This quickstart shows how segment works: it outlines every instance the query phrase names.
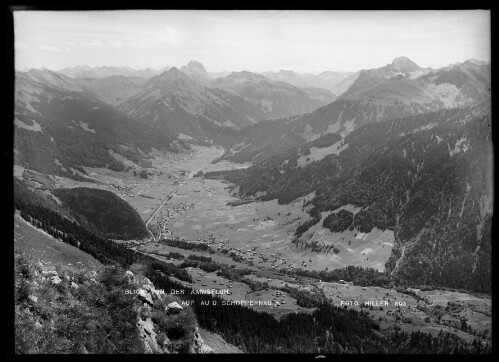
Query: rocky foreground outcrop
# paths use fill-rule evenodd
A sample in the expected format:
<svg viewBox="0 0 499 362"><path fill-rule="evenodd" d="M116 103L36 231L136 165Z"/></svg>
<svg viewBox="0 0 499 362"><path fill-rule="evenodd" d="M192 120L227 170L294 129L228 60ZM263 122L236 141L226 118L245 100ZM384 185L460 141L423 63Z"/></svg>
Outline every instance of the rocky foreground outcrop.
<svg viewBox="0 0 499 362"><path fill-rule="evenodd" d="M195 315L191 307L181 305L181 300L156 289L151 281L139 273L135 274L117 267L105 267L99 270L89 270L79 265L55 265L16 251L15 262L15 342L16 353L24 354L37 353L114 353L213 353L212 349L205 343L200 335Z"/></svg>
<svg viewBox="0 0 499 362"><path fill-rule="evenodd" d="M142 286L137 292L137 296L143 303L139 310L139 315L137 325L144 343L146 353L179 353L180 351L175 348L171 340L166 336L161 338L158 332L158 327L153 321L150 315L156 301L166 303L171 297L167 297L154 287L153 283L146 277L135 276L131 271L127 271L126 274L130 281L137 283ZM198 326L195 324L192 343L189 349L189 353L213 353L213 350L205 344L199 332ZM164 306L164 313L168 316L172 316L180 313L185 309L177 301L173 301Z"/></svg>

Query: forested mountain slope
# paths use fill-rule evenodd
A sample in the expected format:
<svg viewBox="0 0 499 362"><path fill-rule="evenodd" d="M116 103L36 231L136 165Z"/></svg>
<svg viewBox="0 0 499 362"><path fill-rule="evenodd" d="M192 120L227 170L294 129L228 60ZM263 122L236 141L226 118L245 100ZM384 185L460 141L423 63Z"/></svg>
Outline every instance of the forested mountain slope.
<svg viewBox="0 0 499 362"><path fill-rule="evenodd" d="M95 94L105 102L112 105L118 103L124 99L137 93L142 88L146 81L145 79L138 77L130 77L115 75L104 78L88 78L80 79L76 82L80 87Z"/></svg>
<svg viewBox="0 0 499 362"><path fill-rule="evenodd" d="M148 237L150 235L143 221L137 211L125 201L112 192L104 190L82 187L67 189L54 189L53 194L62 201L63 206L70 210L79 223L95 233L101 234L108 238L124 240L137 239Z"/></svg>
<svg viewBox="0 0 499 362"><path fill-rule="evenodd" d="M238 185L241 197L248 197L259 193L261 200L277 199L283 204L315 191L310 214L315 223L320 221L319 214L323 211L332 211L349 204L360 207L361 211L354 215L345 210L334 213L323 220L323 227L339 232L349 228L368 233L374 228L394 230L396 243L392 256L386 266L396 277L411 283L434 284L490 292L491 262L492 170L491 115L488 103L476 106L445 110L379 123L368 124L349 134L337 146L341 148L339 155L332 153L315 162L300 166L297 161L305 156L299 152L279 154L247 169L226 173L225 177Z"/></svg>

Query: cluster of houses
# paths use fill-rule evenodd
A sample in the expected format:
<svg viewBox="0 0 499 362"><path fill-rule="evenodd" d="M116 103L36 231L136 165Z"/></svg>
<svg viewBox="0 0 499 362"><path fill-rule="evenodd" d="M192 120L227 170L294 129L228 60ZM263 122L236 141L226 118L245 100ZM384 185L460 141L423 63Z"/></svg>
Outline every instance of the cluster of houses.
<svg viewBox="0 0 499 362"><path fill-rule="evenodd" d="M262 263L270 263L270 268L275 269L284 267L288 271L292 271L297 268L295 264L288 264L289 261L284 257L278 254L273 253L268 256L261 252L260 253L256 252L257 247L256 246L251 249L245 251L239 248L230 248L227 246L228 240L225 240L218 243L208 241L209 245L218 245L217 250L221 250L231 252L240 259L245 262L254 262L258 261ZM306 267L307 264L304 260L302 263L302 267Z"/></svg>
<svg viewBox="0 0 499 362"><path fill-rule="evenodd" d="M159 230L159 234L158 239L160 240L167 237L168 233L171 237L171 234L168 227L168 222L169 218L167 217L161 217L161 218L157 223L158 228Z"/></svg>
<svg viewBox="0 0 499 362"><path fill-rule="evenodd" d="M179 214L191 209L192 209L195 207L195 203L181 203L177 204L171 204L172 210L171 214L169 209L166 209L167 213L170 217L170 218L175 214Z"/></svg>
<svg viewBox="0 0 499 362"><path fill-rule="evenodd" d="M236 248L230 249L230 251L236 255L242 260L244 261L253 262L254 258L255 258L259 257L257 252L255 251L257 247L253 247L255 248L249 249L246 251ZM261 253L260 257L263 255Z"/></svg>
<svg viewBox="0 0 499 362"><path fill-rule="evenodd" d="M109 186L116 190L118 195L122 198L126 196L132 197L136 196L132 193L132 186L119 185L115 184L109 184Z"/></svg>
<svg viewBox="0 0 499 362"><path fill-rule="evenodd" d="M224 240L218 240L218 242L212 233L210 233L207 239L202 239L202 241L200 237L197 238L197 241L201 241L205 243L211 247L215 248L218 250L227 251L232 250L227 246L229 242L228 238Z"/></svg>
<svg viewBox="0 0 499 362"><path fill-rule="evenodd" d="M179 214L195 207L195 203L188 204L186 203L181 203L179 204L172 204L171 210L166 208L159 211L160 219L157 224L159 228L160 236L159 234L159 239L170 237L174 237L170 231L168 226L168 222L172 219L175 214Z"/></svg>
<svg viewBox="0 0 499 362"><path fill-rule="evenodd" d="M287 294L284 293L279 291L275 291L277 292L273 294L274 298L272 299L272 303L277 307L281 305L282 304L286 304L286 303L283 297ZM281 302L278 301L279 297L281 298Z"/></svg>
<svg viewBox="0 0 499 362"><path fill-rule="evenodd" d="M226 283L223 281L218 282L220 286L226 286L229 288L233 288L232 280L230 279L229 278L228 283ZM204 276L206 273L200 270L197 271L199 276ZM188 267L187 270L191 272L195 272L194 268L190 267ZM201 286L206 287L209 285L206 283L202 283ZM194 287L193 283L189 283L189 285L192 289ZM197 282L202 282L202 279L196 279ZM216 285L217 281L218 280L212 280ZM227 293L224 294L230 295L233 293L229 292ZM219 275L219 271L215 274Z"/></svg>

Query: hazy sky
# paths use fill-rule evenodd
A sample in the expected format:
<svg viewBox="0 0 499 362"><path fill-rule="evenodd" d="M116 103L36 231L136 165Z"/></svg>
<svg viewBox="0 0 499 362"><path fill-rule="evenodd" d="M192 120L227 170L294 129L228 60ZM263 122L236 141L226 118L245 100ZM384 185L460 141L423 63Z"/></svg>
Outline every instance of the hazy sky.
<svg viewBox="0 0 499 362"><path fill-rule="evenodd" d="M45 67L54 70L77 65L101 66L106 65L161 68L165 66L181 66L193 59L202 62L209 72L250 70L258 72L270 70L291 69L296 71L316 73L327 70L351 71L384 66L397 56L407 56L421 66L435 68L469 59L490 60L490 11L196 11L134 11L18 11L14 12L15 52L16 69Z"/></svg>

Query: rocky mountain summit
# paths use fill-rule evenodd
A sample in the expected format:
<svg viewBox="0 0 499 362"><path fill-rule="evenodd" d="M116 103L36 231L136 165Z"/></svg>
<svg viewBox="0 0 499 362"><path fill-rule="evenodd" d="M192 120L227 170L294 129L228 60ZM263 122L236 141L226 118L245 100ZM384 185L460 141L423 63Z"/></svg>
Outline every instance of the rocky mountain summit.
<svg viewBox="0 0 499 362"><path fill-rule="evenodd" d="M203 82L207 82L211 77L210 76L206 70L203 64L197 61L193 60L192 60L186 65L181 67L180 70L192 78L197 80L203 83Z"/></svg>

